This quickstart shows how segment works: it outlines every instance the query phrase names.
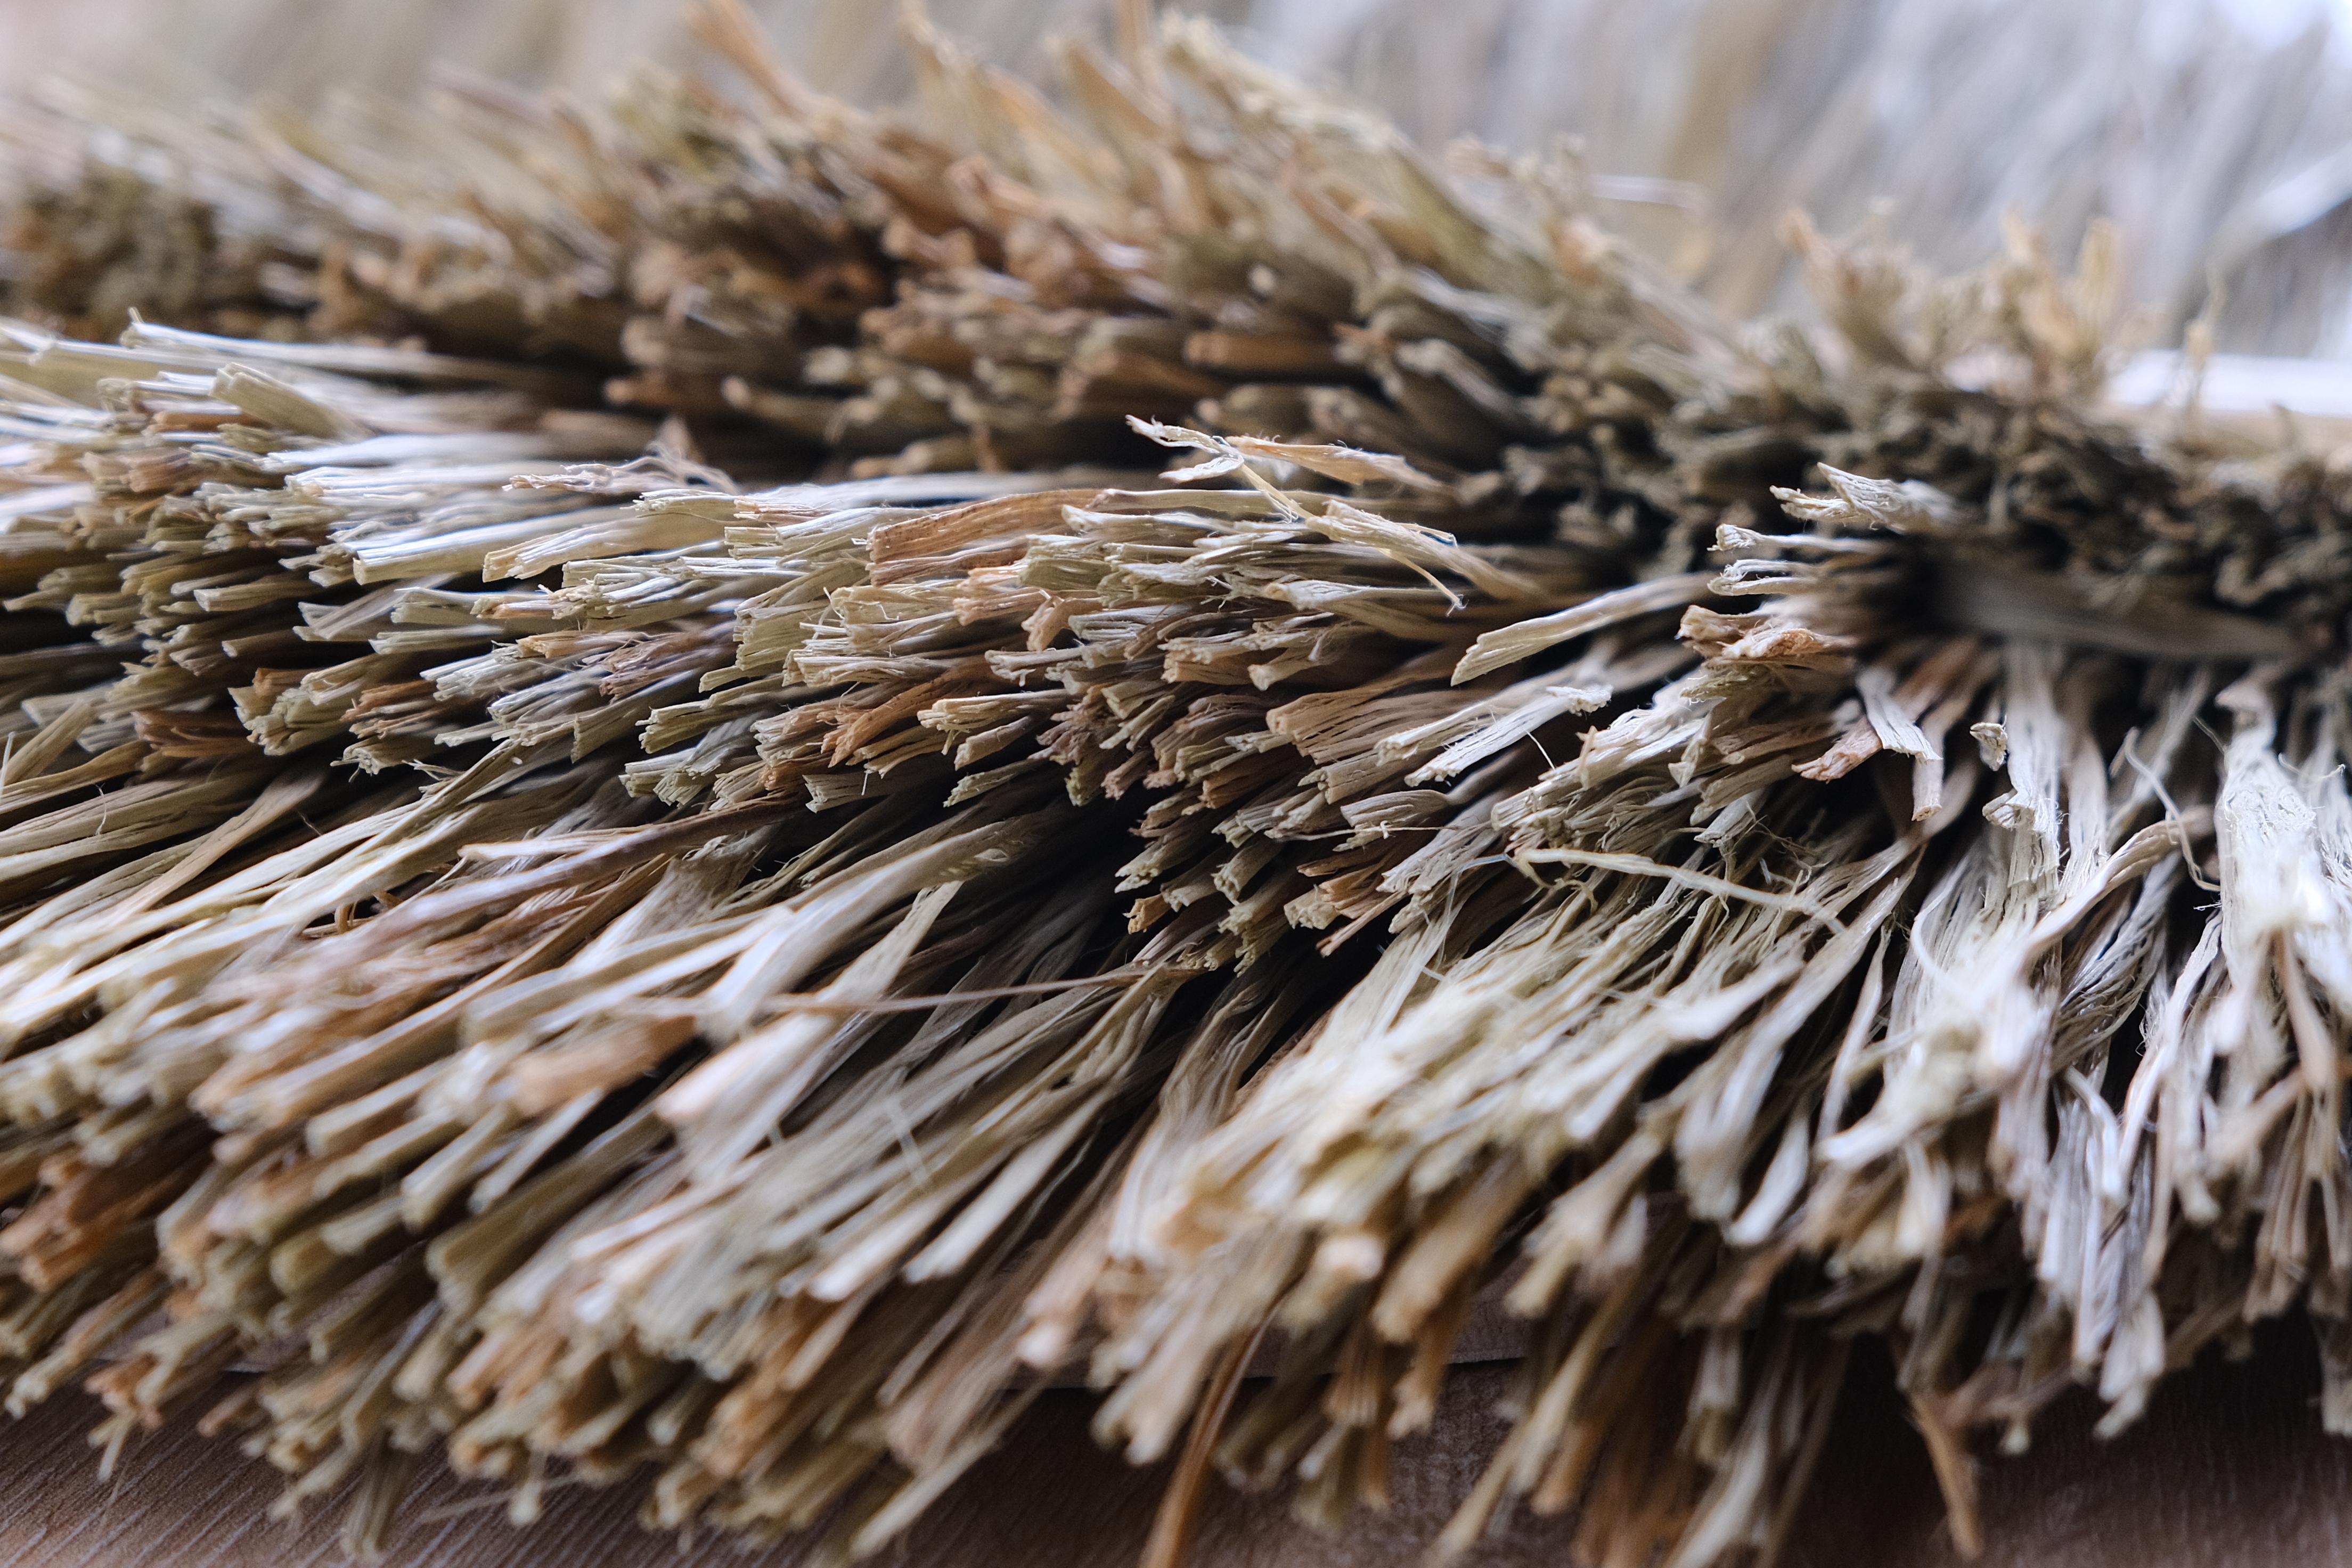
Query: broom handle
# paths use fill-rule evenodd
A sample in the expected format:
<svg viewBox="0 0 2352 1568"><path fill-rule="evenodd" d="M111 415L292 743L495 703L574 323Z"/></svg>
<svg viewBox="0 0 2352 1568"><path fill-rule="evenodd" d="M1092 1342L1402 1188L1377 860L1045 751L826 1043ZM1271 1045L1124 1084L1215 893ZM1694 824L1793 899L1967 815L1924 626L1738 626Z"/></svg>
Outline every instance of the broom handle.
<svg viewBox="0 0 2352 1568"><path fill-rule="evenodd" d="M2352 361L2216 353L2206 363L2200 398L2203 411L2226 422L2247 418L2267 422L2274 407L2284 406L2294 415L2315 444L2352 439ZM2182 354L2176 351L2145 351L2126 359L2106 386L2107 403L2121 409L2179 408L2189 383Z"/></svg>

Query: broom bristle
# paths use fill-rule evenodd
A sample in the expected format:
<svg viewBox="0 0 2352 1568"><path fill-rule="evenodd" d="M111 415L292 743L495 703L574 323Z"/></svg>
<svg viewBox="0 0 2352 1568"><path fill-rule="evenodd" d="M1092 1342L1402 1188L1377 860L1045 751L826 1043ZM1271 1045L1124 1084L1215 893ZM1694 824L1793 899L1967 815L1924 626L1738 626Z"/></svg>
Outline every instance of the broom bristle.
<svg viewBox="0 0 2352 1568"><path fill-rule="evenodd" d="M0 1338L15 1411L84 1379L117 1442L189 1404L292 1477L287 1502L348 1489L355 1548L373 1550L421 1452L506 1483L524 1520L557 1475L642 1481L648 1522L886 1544L1059 1377L1103 1390L1097 1432L1139 1461L1181 1456L1151 1560L1171 1563L1210 1468L1334 1527L1385 1497L1392 1445L1426 1426L1473 1304L1495 1296L1528 1324L1508 1435L1438 1548L1464 1552L1511 1506L1574 1510L1595 1561L1770 1559L1784 1542L1857 1338L1885 1337L1968 1544L1970 1444L2085 1384L2126 1425L2166 1370L2263 1317L2308 1310L2328 1355L2327 1426L2352 1428L2352 1224L2339 1100L2352 983L2352 818L2341 652L2352 468L2295 446L2105 426L2091 413L2115 306L2111 235L2065 276L2023 234L1982 274L1943 285L1794 224L1830 331L1727 329L1596 226L1577 167L1475 158L1441 171L1377 122L1259 70L1195 23L1066 54L1062 108L909 21L929 129L852 111L793 80L737 10L709 6L701 31L751 90L644 80L601 117L478 84L372 138L264 126L175 145L47 119L20 124L0 353Z"/></svg>

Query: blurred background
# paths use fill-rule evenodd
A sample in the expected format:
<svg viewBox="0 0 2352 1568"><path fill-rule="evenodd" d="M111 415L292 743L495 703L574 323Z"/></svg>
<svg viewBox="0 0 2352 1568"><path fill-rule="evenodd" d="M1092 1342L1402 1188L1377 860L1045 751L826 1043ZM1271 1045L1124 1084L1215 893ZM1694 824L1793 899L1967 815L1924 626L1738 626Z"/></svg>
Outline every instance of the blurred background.
<svg viewBox="0 0 2352 1568"><path fill-rule="evenodd" d="M2122 226L2131 296L2147 306L2154 342L2171 344L2218 281L2217 345L2227 352L2352 358L2352 0L1193 0L1261 60L1376 104L1429 147L1467 134L1513 151L1578 138L1628 233L1727 309L1743 315L1798 304L1795 274L1775 229L1790 207L1803 206L1832 234L1879 220L1925 262L1950 270L1979 262L1999 245L2004 213L2030 219L2063 253L2102 215ZM313 106L336 94L419 95L437 60L595 100L635 61L691 65L678 0L0 0L0 93L51 92L72 81L109 84L163 103ZM749 0L806 79L844 97L887 103L909 88L889 0ZM980 54L1044 79L1051 34L1108 35L1118 0L930 0L933 17Z"/></svg>

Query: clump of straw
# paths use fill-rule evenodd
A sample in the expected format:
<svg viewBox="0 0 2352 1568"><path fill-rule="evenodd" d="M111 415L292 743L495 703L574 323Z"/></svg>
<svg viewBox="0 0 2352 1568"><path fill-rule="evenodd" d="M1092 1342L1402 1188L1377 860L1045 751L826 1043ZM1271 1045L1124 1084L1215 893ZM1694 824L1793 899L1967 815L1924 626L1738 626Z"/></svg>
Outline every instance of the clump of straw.
<svg viewBox="0 0 2352 1568"><path fill-rule="evenodd" d="M2110 236L2063 274L2024 237L1981 275L1931 287L1881 253L1792 228L1832 331L1732 331L1606 237L1574 165L1477 160L1442 174L1381 125L1268 76L1191 24L1066 54L1064 108L911 24L929 128L851 111L795 82L734 10L701 21L752 95L652 83L601 118L482 87L374 143L265 131L121 162L28 159L0 363L0 732L2 1352L18 1410L80 1378L106 1400L110 1446L191 1402L291 1476L288 1502L348 1489L355 1546L379 1542L420 1455L505 1481L526 1520L555 1477L649 1478L646 1517L873 1550L895 1536L1058 1377L1102 1389L1097 1430L1139 1460L1181 1456L1152 1557L1172 1563L1204 1479L1277 1484L1328 1526L1384 1498L1392 1444L1427 1426L1473 1303L1493 1294L1528 1325L1509 1432L1440 1548L1465 1551L1507 1504L1575 1510L1595 1557L1698 1564L1779 1550L1858 1337L1885 1337L1968 1543L1972 1441L2086 1384L2127 1424L2165 1370L2263 1317L2307 1310L2329 1352L2328 1425L2346 1426L2352 1205L2340 1145L2352 843L2340 655L2351 471L2315 454L2109 428L2087 413L2115 302Z"/></svg>

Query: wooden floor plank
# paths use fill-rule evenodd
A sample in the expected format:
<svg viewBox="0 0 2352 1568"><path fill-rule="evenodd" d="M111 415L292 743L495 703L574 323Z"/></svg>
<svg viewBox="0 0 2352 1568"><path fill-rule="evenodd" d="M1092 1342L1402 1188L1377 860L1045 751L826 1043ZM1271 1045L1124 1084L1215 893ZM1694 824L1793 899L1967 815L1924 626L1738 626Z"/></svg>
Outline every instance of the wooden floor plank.
<svg viewBox="0 0 2352 1568"><path fill-rule="evenodd" d="M2142 1426L2110 1445L2095 1440L2088 1401L2060 1409L2030 1458L1984 1463L1985 1568L2316 1568L2352 1560L2352 1447L2321 1436L2313 1407L2317 1372L2299 1334L2284 1329L2267 1336L2252 1368L2207 1363L2165 1386ZM340 1561L335 1509L285 1523L266 1518L277 1478L228 1446L198 1439L184 1421L130 1447L111 1484L100 1483L83 1437L93 1408L77 1395L0 1429L0 1563L20 1568L320 1568ZM1148 1532L1161 1474L1130 1469L1089 1442L1085 1395L1055 1392L881 1564L887 1568L1128 1568ZM1492 1411L1507 1366L1459 1367L1433 1433L1399 1450L1391 1514L1364 1517L1342 1538L1322 1538L1290 1520L1283 1500L1212 1491L1196 1541L1195 1568L1402 1568L1421 1563L1427 1542L1471 1485L1504 1424ZM1864 1356L1849 1388L1816 1495L1792 1543L1789 1568L1941 1568L1957 1563L1927 1468L1877 1359ZM544 1521L526 1531L508 1525L495 1493L436 1476L419 1488L391 1545L390 1568L535 1568L572 1563L633 1568L678 1564L674 1540L640 1531L626 1491L552 1493ZM1485 1568L1557 1568L1569 1563L1570 1522L1513 1516L1476 1560ZM794 1568L804 1546L744 1555L707 1538L684 1560Z"/></svg>

